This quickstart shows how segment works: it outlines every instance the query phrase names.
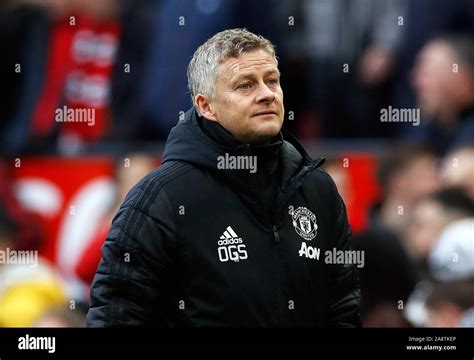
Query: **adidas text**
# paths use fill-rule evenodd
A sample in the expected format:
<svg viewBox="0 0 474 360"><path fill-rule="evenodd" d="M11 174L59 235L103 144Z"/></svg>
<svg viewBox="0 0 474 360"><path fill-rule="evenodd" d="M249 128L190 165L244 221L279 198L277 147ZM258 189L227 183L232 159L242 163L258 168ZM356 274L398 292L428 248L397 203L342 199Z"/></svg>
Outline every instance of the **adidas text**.
<svg viewBox="0 0 474 360"><path fill-rule="evenodd" d="M218 250L219 260L222 262L226 262L230 260L236 262L247 259L248 257L247 251L245 250L246 246L243 242L242 238L238 236L232 228L233 227L228 226L218 242Z"/></svg>

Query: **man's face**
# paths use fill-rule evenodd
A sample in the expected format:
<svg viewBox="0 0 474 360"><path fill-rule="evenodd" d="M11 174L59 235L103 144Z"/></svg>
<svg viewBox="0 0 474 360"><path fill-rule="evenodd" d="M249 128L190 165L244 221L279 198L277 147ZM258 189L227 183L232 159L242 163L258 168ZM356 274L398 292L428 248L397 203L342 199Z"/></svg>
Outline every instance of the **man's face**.
<svg viewBox="0 0 474 360"><path fill-rule="evenodd" d="M203 112L203 115L209 119L217 122L227 130L238 140L245 143L262 143L277 135L281 128L284 120L283 92L280 85L280 74L274 58L264 50L257 50L252 52L243 53L237 58L229 58L223 61L220 65L216 81L216 91L214 99L209 99L209 113Z"/></svg>
<svg viewBox="0 0 474 360"><path fill-rule="evenodd" d="M407 201L412 203L434 191L438 190L439 186L439 180L437 170L437 166L436 157L427 154L425 155L418 155L407 162L405 167L398 173L397 180L397 186L395 189L399 195L403 194L403 196Z"/></svg>
<svg viewBox="0 0 474 360"><path fill-rule="evenodd" d="M432 200L428 199L419 202L415 207L407 228L406 237L408 245L418 259L425 259L438 239L445 225L449 222L440 204Z"/></svg>
<svg viewBox="0 0 474 360"><path fill-rule="evenodd" d="M442 42L434 42L427 45L423 48L418 56L413 73L413 84L417 94L418 103L423 112L428 116L438 116L439 113L457 106L459 94L465 76L463 73L455 73L453 65L457 62L456 57L450 46Z"/></svg>
<svg viewBox="0 0 474 360"><path fill-rule="evenodd" d="M474 200L474 183L472 179L474 176L474 153L474 148L468 148L466 147L452 152L445 157L442 164L440 177L442 182L445 187L460 187L464 189L470 197Z"/></svg>

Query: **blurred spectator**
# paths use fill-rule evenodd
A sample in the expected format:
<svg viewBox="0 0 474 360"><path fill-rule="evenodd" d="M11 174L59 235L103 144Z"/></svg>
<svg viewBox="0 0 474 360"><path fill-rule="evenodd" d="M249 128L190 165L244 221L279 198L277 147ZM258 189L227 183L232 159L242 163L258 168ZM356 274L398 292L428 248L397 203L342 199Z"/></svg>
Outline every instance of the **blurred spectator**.
<svg viewBox="0 0 474 360"><path fill-rule="evenodd" d="M20 66L19 71L15 74L20 88L14 108L10 112L10 116L3 128L2 145L2 152L6 154L16 154L20 151L39 152L61 150L65 152L77 152L83 142L94 142L104 137L110 125L109 111L111 79L122 29L119 16L122 2L118 0L108 0L97 2L85 0L64 0L46 1L16 0L11 2L17 6L2 15L18 19L18 13L28 15L19 17L18 27L24 26L24 41L17 51L16 63Z"/></svg>
<svg viewBox="0 0 474 360"><path fill-rule="evenodd" d="M474 279L472 278L467 280L443 282L434 284L433 288L427 298L426 302L426 306L428 313L426 325L430 327L474 327Z"/></svg>
<svg viewBox="0 0 474 360"><path fill-rule="evenodd" d="M0 52L2 55L0 70L0 77L2 80L2 86L0 86L0 138L4 131L7 124L7 119L10 119L16 107L17 101L20 95L21 87L21 83L18 78L19 74L14 71L21 55L22 49L27 41L28 25L35 16L34 12L25 10L12 12L7 3L2 2L0 6Z"/></svg>
<svg viewBox="0 0 474 360"><path fill-rule="evenodd" d="M353 237L352 242L353 249L365 252L365 266L359 270L362 294L361 315L364 327L408 327L403 315L403 306L414 289L418 279L417 269L405 250L398 237L393 233L374 228ZM391 284L386 286L381 284Z"/></svg>
<svg viewBox="0 0 474 360"><path fill-rule="evenodd" d="M121 162L117 163L115 176L116 184L116 199L108 214L103 218L102 223L96 234L90 242L85 248L76 265L76 272L80 279L81 279L89 285L91 284L97 269L101 256L101 249L109 232L112 220L120 205L131 188L141 179L155 168L155 164L152 158L145 154L136 153L125 156L128 166Z"/></svg>
<svg viewBox="0 0 474 360"><path fill-rule="evenodd" d="M59 276L52 266L39 259L39 264L33 268L28 265L0 265L0 277L4 278L0 288L0 327L30 327L37 318L41 316L52 307L66 304L66 296L64 287Z"/></svg>
<svg viewBox="0 0 474 360"><path fill-rule="evenodd" d="M0 44L2 55L2 65L0 69L2 81L0 104L1 119L0 124L0 154L11 153L18 149L22 144L26 135L28 124L37 94L40 89L42 69L44 65L46 53L45 45L47 34L45 30L45 18L37 7L17 7L17 2L9 1L10 6L0 6Z"/></svg>
<svg viewBox="0 0 474 360"><path fill-rule="evenodd" d="M154 45L152 40L156 35L154 31L157 13L160 13L160 8L163 4L163 0L136 0L134 1L122 1L123 10L121 18L122 28L121 36L116 59L116 65L113 70L111 82L110 115L113 120L110 132L106 134L107 140L115 141L146 140L154 140L163 138L165 134L159 134L154 128L154 124L150 123L150 119L145 101L151 80L147 78L149 74L150 59ZM163 80L154 79L155 83Z"/></svg>
<svg viewBox="0 0 474 360"><path fill-rule="evenodd" d="M43 244L44 235L38 218L30 212L27 212L20 204L15 195L15 191L14 180L6 164L0 158L0 217L9 218L15 228L12 240L16 248L20 250L26 249L31 250L35 250L40 249Z"/></svg>
<svg viewBox="0 0 474 360"><path fill-rule="evenodd" d="M461 146L453 149L444 157L441 168L441 180L444 186L449 187L459 187L463 189L470 198L474 201L474 145L469 146Z"/></svg>
<svg viewBox="0 0 474 360"><path fill-rule="evenodd" d="M421 110L421 126L413 128L407 135L409 140L418 141L428 141L432 142L438 153L443 155L453 145L474 144L474 36L445 36L433 40L423 47L417 59L413 74L413 82L417 95L418 106Z"/></svg>
<svg viewBox="0 0 474 360"><path fill-rule="evenodd" d="M350 208L353 200L352 193L353 195L353 190L351 187L350 176L349 178L348 168L341 166L342 160L334 158L336 159L327 159L323 167L328 173L334 181L337 187L338 191L342 198L346 206L346 208Z"/></svg>
<svg viewBox="0 0 474 360"><path fill-rule="evenodd" d="M380 108L385 106L388 100L388 90L387 83L390 79L395 59L396 50L399 45L402 28L399 24L399 17L404 15L404 0L359 0L355 1L339 0L328 1L324 0L304 0L302 4L305 27L304 42L308 61L307 80L311 85L310 92L310 105L315 106L320 123L323 136L334 137L362 136L367 137L383 135L389 128L380 123Z"/></svg>
<svg viewBox="0 0 474 360"><path fill-rule="evenodd" d="M420 200L415 207L409 223L407 227L406 236L407 245L413 256L419 263L424 271L429 275L426 263L430 254L437 244L443 231L445 230L447 226L463 219L467 219L474 216L474 203L461 189L443 189ZM456 263L452 262L453 271L456 271ZM453 259L453 254L448 254L451 260ZM458 259L464 259L460 255ZM466 244L465 249L470 244Z"/></svg>
<svg viewBox="0 0 474 360"><path fill-rule="evenodd" d="M433 286L432 282L429 280L420 280L416 285L413 291L410 295L404 307L404 315L407 320L412 326L419 327L423 327L427 325L428 312L426 306L426 300L429 294L431 293Z"/></svg>
<svg viewBox="0 0 474 360"><path fill-rule="evenodd" d="M418 268L409 254L403 238L404 231L411 218L417 201L431 193L439 188L439 182L437 178L436 159L432 151L424 145L412 146L395 145L395 150L380 160L378 171L378 179L383 192L380 202L373 207L371 215L371 224L365 232L354 236L352 241L354 249L365 251L366 266L359 270L362 293L361 315L365 327L402 327L409 326L404 317L403 305L414 290L420 276ZM390 283L390 286L380 286L381 283Z"/></svg>
<svg viewBox="0 0 474 360"><path fill-rule="evenodd" d="M446 227L441 234L430 253L428 259L430 270L434 278L441 281L445 281L455 279L468 278L470 277L474 279L474 209L472 215L472 217L454 222Z"/></svg>
<svg viewBox="0 0 474 360"><path fill-rule="evenodd" d="M400 307L400 301L405 302L418 281L418 275L413 262L408 255L399 238L397 228L390 228L388 219L377 219L373 217L371 227L363 232L352 236L352 249L365 252L365 266L358 270L359 274L362 294L361 309L361 316L364 327L404 327L409 326L404 317ZM395 172L403 173L403 166L416 168L422 172L431 169L426 175L435 175L433 161L422 162L422 158L432 159L431 153L423 148L412 150L414 155L412 159L409 151L399 153L400 161L396 163L392 155L390 162L385 163L383 168L384 183L388 182L385 178L396 177ZM341 166L342 162L335 159L326 162L324 168L332 177L347 207L350 208L353 200L353 189L351 189L348 168ZM394 181L391 180L390 192L399 192L406 183L400 184L400 189L395 191ZM431 192L430 184L426 183L427 189L418 188L418 193ZM381 283L390 283L392 286L380 286ZM388 169L388 164L394 168Z"/></svg>
<svg viewBox="0 0 474 360"><path fill-rule="evenodd" d="M413 208L418 200L423 197L439 188L439 182L437 174L436 159L430 148L423 145L411 146L395 144L393 152L386 157L381 159L378 171L378 178L383 191L381 202L374 207L372 214L372 218L373 226L384 228L392 232L399 234L403 232L412 215Z"/></svg>
<svg viewBox="0 0 474 360"><path fill-rule="evenodd" d="M0 250L1 254L0 271L0 321L0 327L29 327L39 317L52 306L65 305L66 297L61 279L52 267L43 259L39 258L37 252L31 250L25 255L27 250L18 251L14 245L15 228L12 221L4 212L0 212Z"/></svg>
<svg viewBox="0 0 474 360"><path fill-rule="evenodd" d="M415 62L415 59L421 48L433 37L448 33L467 33L474 34L474 2L471 0L458 0L454 1L436 0L410 0L406 2L407 10L404 19L403 31L398 54L398 62L395 77L395 92L394 105L398 108L414 108L416 105L414 90L411 85L411 72ZM413 129L411 125L408 127L399 127L400 131L405 132L411 132Z"/></svg>
<svg viewBox="0 0 474 360"><path fill-rule="evenodd" d="M6 106L4 111L10 114L5 124L0 127L2 153L17 154L21 151L30 152L59 151L67 154L80 152L85 144L92 144L100 140L148 140L165 139L171 127L175 125L181 113L189 108L190 100L187 91L186 66L196 46L215 32L233 27L247 27L278 42L274 24L272 2L268 0L257 2L249 0L141 0L137 1L117 0L96 1L86 0L10 0L17 7L3 13L3 17L15 19L14 26L0 26L0 36L16 37L22 45L5 52L16 54L9 61L10 67L8 76L18 89L13 106ZM86 120L64 121L57 120L57 110L95 110L85 113ZM17 62L21 65L21 74L10 75Z"/></svg>

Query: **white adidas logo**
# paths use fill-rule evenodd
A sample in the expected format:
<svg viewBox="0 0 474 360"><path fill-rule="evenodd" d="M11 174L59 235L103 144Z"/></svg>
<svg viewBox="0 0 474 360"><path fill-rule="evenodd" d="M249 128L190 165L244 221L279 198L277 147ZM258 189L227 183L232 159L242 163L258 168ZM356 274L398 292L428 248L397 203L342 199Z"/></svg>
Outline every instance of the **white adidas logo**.
<svg viewBox="0 0 474 360"><path fill-rule="evenodd" d="M218 250L219 260L222 262L226 262L230 260L237 262L249 258L246 249L245 251L246 246L243 242L242 238L238 236L234 230L229 225L224 232L220 237L218 244L219 245Z"/></svg>
<svg viewBox="0 0 474 360"><path fill-rule="evenodd" d="M241 240L232 228L230 227L232 226L228 226L221 237L219 238L222 240L239 239ZM239 241L241 242L243 241ZM234 243L233 241L232 243ZM221 245L220 243L219 245Z"/></svg>

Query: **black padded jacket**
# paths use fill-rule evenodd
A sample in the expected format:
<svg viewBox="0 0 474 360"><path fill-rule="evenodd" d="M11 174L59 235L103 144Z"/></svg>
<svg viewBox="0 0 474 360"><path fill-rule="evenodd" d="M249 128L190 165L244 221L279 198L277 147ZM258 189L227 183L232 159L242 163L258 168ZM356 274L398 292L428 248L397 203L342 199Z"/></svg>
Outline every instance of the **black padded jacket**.
<svg viewBox="0 0 474 360"><path fill-rule="evenodd" d="M91 290L91 302L86 321L88 327L127 326L186 327L360 327L359 303L360 294L356 265L347 263L327 263L325 252L350 251L350 232L345 207L333 181L320 167L324 159L312 160L298 142L289 134L282 132L263 149L240 143L222 145L213 140L199 124L197 113L191 108L169 134L161 166L141 180L129 193L115 217L102 250L102 256ZM269 153L277 154L278 171L271 174L277 189L268 193L268 166L259 167L259 160ZM247 160L256 155L256 168L251 168Z"/></svg>

